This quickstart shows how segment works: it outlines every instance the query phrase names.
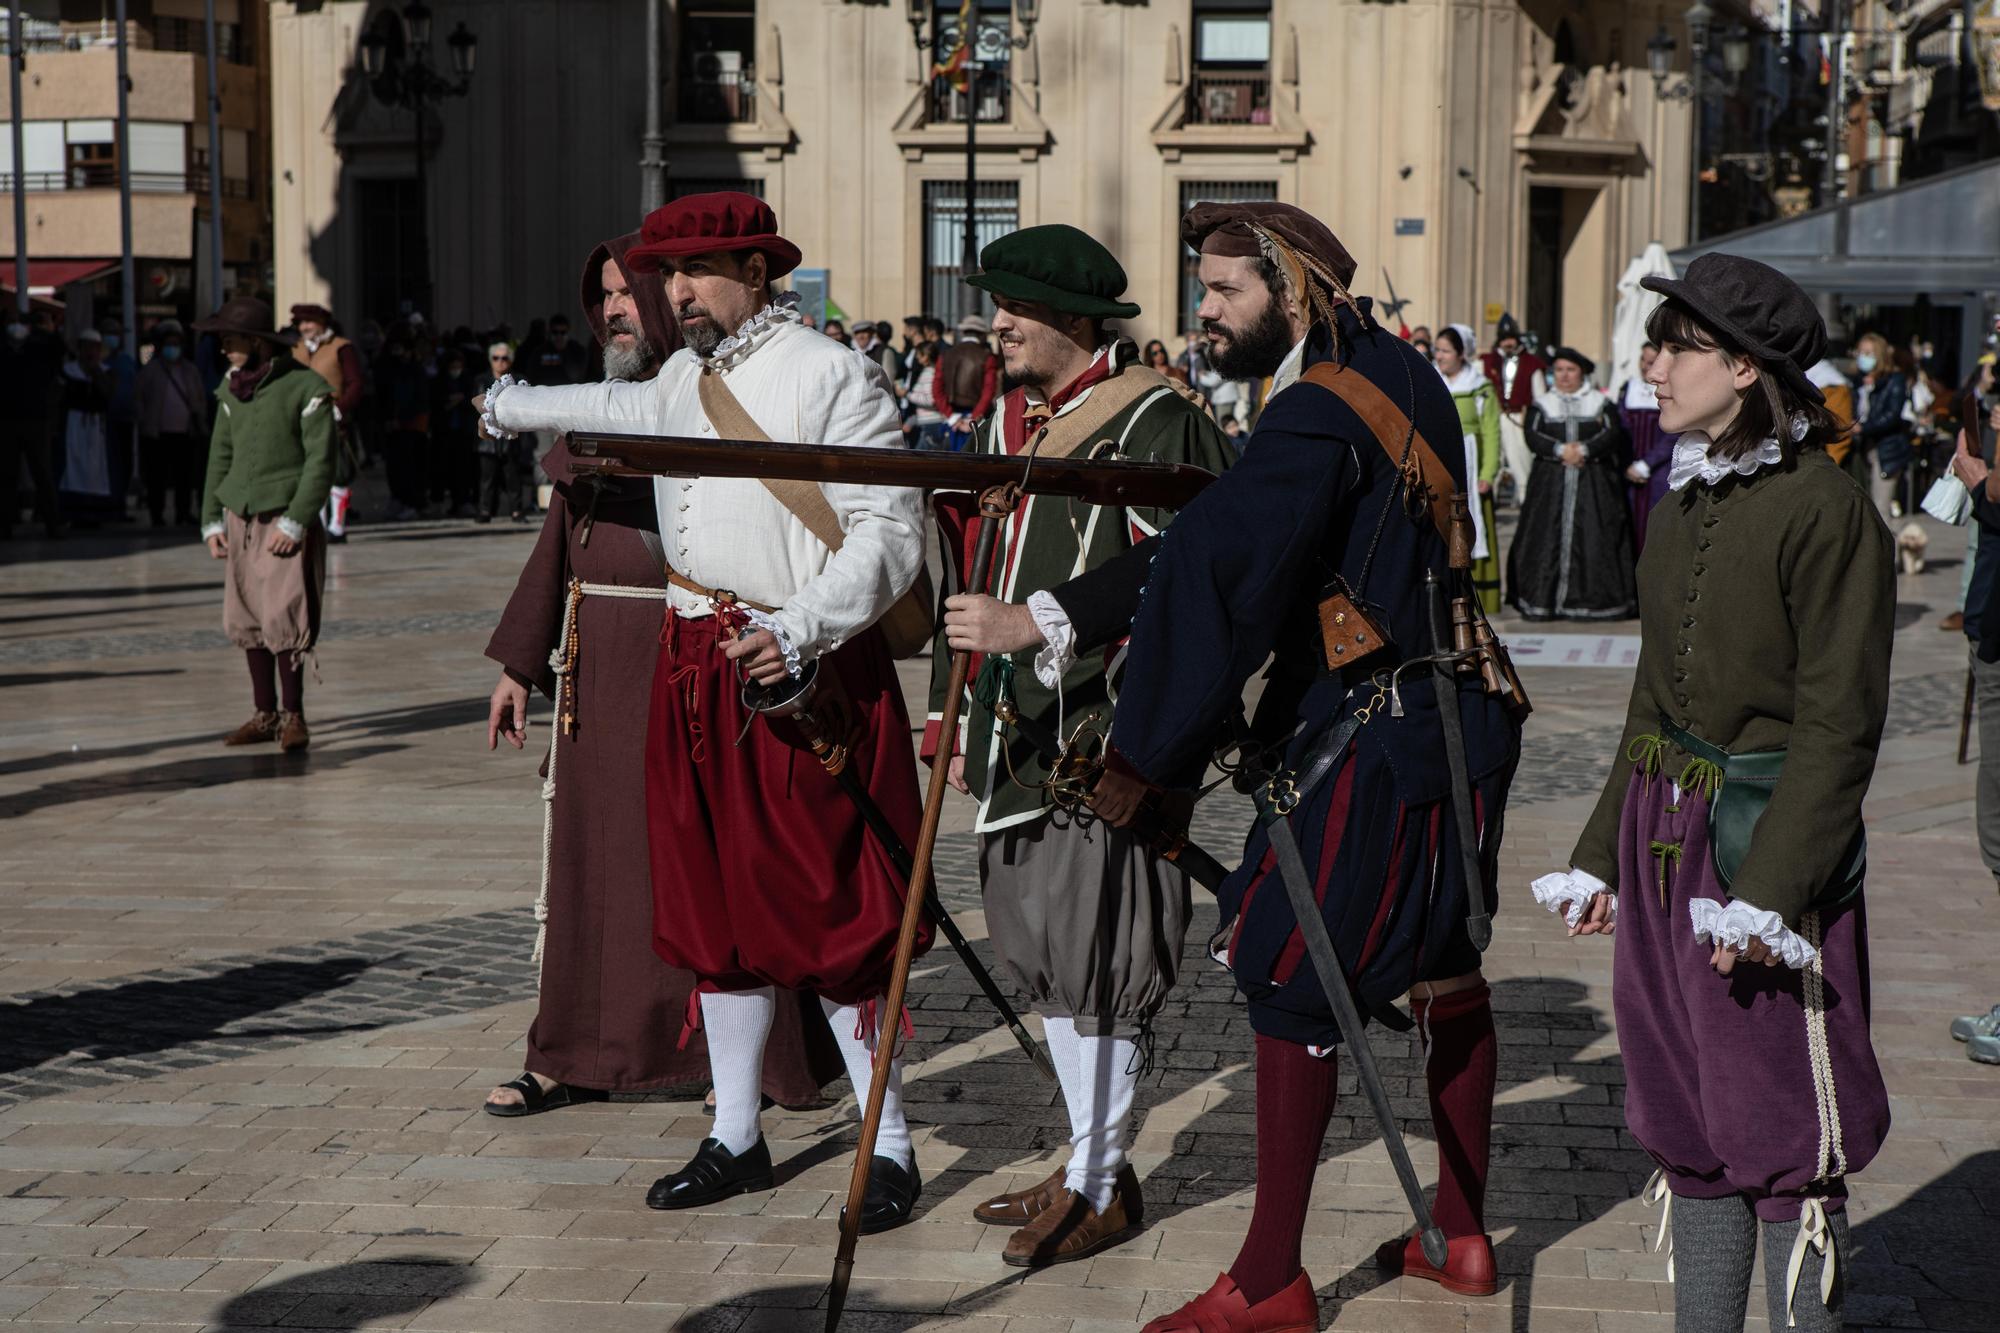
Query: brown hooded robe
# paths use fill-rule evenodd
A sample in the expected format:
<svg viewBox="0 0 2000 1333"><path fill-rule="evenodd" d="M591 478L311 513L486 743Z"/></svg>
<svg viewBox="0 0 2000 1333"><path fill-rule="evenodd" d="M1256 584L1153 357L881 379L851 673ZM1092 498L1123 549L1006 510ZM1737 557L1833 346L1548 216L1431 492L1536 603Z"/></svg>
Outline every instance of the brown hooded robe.
<svg viewBox="0 0 2000 1333"><path fill-rule="evenodd" d="M676 1049L695 983L690 973L666 966L653 952L653 901L650 880L643 748L663 602L584 595L576 607L571 733L556 719L558 782L553 801L548 920L538 1013L528 1035L527 1070L577 1087L618 1091L703 1087L709 1078L705 1036L698 1031ZM657 530L653 494L646 482L574 477L567 448L559 442L542 463L556 487L542 530L486 651L512 678L553 698L557 680L549 659L559 644L570 581L660 588L665 580L639 534ZM846 1072L815 996L783 990L764 1063L764 1092L778 1102L794 1106L817 1101L824 1084ZM644 331L663 361L683 344L660 282L643 278L633 289ZM620 259L640 238L636 232L599 245L586 263L581 284L583 306L600 346L606 335L600 272L607 257Z"/></svg>

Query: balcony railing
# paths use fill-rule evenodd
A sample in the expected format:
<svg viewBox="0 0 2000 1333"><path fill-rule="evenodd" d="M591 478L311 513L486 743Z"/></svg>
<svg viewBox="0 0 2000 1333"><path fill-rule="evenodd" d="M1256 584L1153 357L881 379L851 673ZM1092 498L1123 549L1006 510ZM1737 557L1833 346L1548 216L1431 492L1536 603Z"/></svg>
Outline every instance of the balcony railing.
<svg viewBox="0 0 2000 1333"><path fill-rule="evenodd" d="M19 178L21 189L29 193L95 190L116 190L119 185L119 173L115 164L74 165L62 171L23 173ZM178 193L205 194L209 186L206 171L196 169L184 173L132 172L133 193ZM250 181L224 177L223 193L226 198L251 199L254 195ZM16 187L16 177L10 173L0 173L0 192L11 193Z"/></svg>
<svg viewBox="0 0 2000 1333"><path fill-rule="evenodd" d="M1004 124L1011 120L1011 83L1004 73L988 70L977 75L978 122ZM946 79L933 79L928 88L927 120L933 124L965 122L972 94L960 91Z"/></svg>
<svg viewBox="0 0 2000 1333"><path fill-rule="evenodd" d="M1270 79L1268 74L1212 73L1196 71L1189 83L1185 123L1189 125L1266 125L1271 123L1270 98Z"/></svg>
<svg viewBox="0 0 2000 1333"><path fill-rule="evenodd" d="M70 52L116 46L117 24L113 21L59 23L28 19L24 24L23 50L30 54ZM132 48L199 54L206 54L206 28L203 20L158 17L150 30L136 23L132 25ZM248 33L243 25L219 23L217 29L218 59L233 64L252 64Z"/></svg>
<svg viewBox="0 0 2000 1333"><path fill-rule="evenodd" d="M704 124L754 124L757 119L755 76L746 72L735 77L716 80L683 79L679 94L679 118L683 123Z"/></svg>

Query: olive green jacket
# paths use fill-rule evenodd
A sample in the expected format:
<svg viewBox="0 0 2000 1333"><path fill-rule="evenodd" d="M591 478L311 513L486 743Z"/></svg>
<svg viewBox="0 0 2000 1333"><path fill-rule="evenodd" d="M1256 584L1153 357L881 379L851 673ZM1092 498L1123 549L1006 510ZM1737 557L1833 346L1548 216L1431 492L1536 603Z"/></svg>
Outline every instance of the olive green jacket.
<svg viewBox="0 0 2000 1333"><path fill-rule="evenodd" d="M246 403L230 392L227 375L216 389L216 418L210 445L201 516L204 533L220 529L225 509L246 517L278 511L302 532L319 515L332 483L336 446L332 393L327 381L285 353L274 358L271 370Z"/></svg>
<svg viewBox="0 0 2000 1333"><path fill-rule="evenodd" d="M1653 512L1637 573L1643 644L1627 719L1610 779L1572 857L1572 865L1617 887L1620 818L1633 765L1631 747L1638 737L1659 734L1661 717L1732 754L1787 749L1784 768L1732 885L1732 897L1781 915L1789 928L1836 877L1859 824L1886 717L1895 603L1894 542L1868 496L1822 451L1812 450L1792 464L1669 493ZM1689 756L1669 744L1661 760L1668 780L1682 772Z"/></svg>

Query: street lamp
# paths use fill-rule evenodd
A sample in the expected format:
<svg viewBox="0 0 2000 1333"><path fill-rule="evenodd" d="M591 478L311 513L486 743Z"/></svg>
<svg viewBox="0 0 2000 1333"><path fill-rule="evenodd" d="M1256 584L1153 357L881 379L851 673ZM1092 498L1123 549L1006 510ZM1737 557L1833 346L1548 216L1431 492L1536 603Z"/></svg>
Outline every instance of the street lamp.
<svg viewBox="0 0 2000 1333"><path fill-rule="evenodd" d="M1014 49L1027 49L1039 17L1039 0L1012 0L1013 21L1020 29L1019 35L981 26L978 8L973 8L972 30L960 36L971 52L965 68L967 85L963 239L962 244L962 273L968 278L978 266L978 250L975 206L977 134L979 111L979 81L986 65L976 54L982 39L1005 43ZM938 0L908 0L907 17L918 52L927 52L930 48L923 31L927 18L933 21L933 42L939 34L933 9ZM943 103L943 89L939 89L938 104ZM941 81L943 77L933 73L932 77Z"/></svg>
<svg viewBox="0 0 2000 1333"><path fill-rule="evenodd" d="M1689 206L1689 243L1697 239L1699 231L1699 189L1701 181L1702 77L1716 11L1704 0L1696 0L1683 15L1689 33L1691 53L1689 76L1680 84L1670 88L1666 84L1678 44L1662 24L1647 44L1648 65L1658 99L1663 102L1686 101L1690 102L1691 130L1690 156L1692 167ZM1724 35L1723 63L1733 78L1749 66L1749 35L1734 27Z"/></svg>
<svg viewBox="0 0 2000 1333"><path fill-rule="evenodd" d="M434 65L431 46L434 11L421 0L412 0L402 7L400 25L385 10L360 44L362 64L374 96L384 105L413 112L413 144L418 195L418 269L412 303L419 312L428 312L431 300L427 167L423 130L428 113L449 98L467 96L476 62L477 36L460 20L446 40L452 77L441 74Z"/></svg>

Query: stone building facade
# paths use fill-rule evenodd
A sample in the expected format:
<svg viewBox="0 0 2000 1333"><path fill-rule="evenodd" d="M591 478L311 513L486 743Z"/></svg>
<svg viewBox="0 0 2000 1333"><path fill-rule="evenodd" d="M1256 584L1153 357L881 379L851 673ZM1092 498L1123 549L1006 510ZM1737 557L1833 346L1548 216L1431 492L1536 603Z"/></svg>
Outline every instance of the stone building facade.
<svg viewBox="0 0 2000 1333"><path fill-rule="evenodd" d="M1646 43L1662 25L1679 35L1683 5L1624 0L1042 0L1029 34L1007 0L979 0L986 70L971 99L926 78L940 33L955 29L960 0L665 0L664 100L671 193L728 186L760 191L808 257L802 283L848 316L897 321L910 312L954 313L971 295L959 284L968 102L978 107L974 215L981 240L1016 226L1064 220L1098 235L1122 258L1144 314L1128 331L1172 340L1189 322L1188 259L1175 230L1182 209L1200 198L1280 198L1325 217L1361 260L1360 291L1403 299L1410 324L1472 323L1484 342L1501 310L1584 349L1608 349L1617 276L1648 242L1681 243L1689 210L1688 103L1660 98L1647 72ZM577 264L597 240L637 225L645 99L645 0L434 0L438 38L463 19L478 35L478 65L466 91L424 122L373 97L358 54L383 0L271 0L277 300L325 300L349 318L390 316L411 262L413 209L427 217L437 319L481 325L573 309ZM417 143L427 155L426 198L413 194Z"/></svg>

